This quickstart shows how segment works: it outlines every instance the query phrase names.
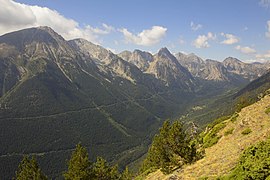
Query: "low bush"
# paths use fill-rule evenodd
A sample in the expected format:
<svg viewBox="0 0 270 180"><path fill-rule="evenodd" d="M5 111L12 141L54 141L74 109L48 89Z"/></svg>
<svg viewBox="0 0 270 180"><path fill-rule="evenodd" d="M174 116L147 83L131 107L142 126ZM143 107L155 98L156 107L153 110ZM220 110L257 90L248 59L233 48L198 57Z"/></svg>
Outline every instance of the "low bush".
<svg viewBox="0 0 270 180"><path fill-rule="evenodd" d="M240 157L240 158L239 162L235 168L229 175L222 177L218 178L223 180L246 179L254 179L259 180L270 179L270 141L269 139L266 141L260 142L248 148L244 151Z"/></svg>
<svg viewBox="0 0 270 180"><path fill-rule="evenodd" d="M241 134L246 135L250 134L252 131L250 128L247 128L241 132Z"/></svg>
<svg viewBox="0 0 270 180"><path fill-rule="evenodd" d="M224 132L224 136L227 136L233 133L234 129L235 128L232 128L228 129L228 130Z"/></svg>
<svg viewBox="0 0 270 180"><path fill-rule="evenodd" d="M231 122L235 122L236 121L238 116L240 115L238 114L234 114L231 118Z"/></svg>
<svg viewBox="0 0 270 180"><path fill-rule="evenodd" d="M266 114L270 114L270 107L266 109L265 112Z"/></svg>

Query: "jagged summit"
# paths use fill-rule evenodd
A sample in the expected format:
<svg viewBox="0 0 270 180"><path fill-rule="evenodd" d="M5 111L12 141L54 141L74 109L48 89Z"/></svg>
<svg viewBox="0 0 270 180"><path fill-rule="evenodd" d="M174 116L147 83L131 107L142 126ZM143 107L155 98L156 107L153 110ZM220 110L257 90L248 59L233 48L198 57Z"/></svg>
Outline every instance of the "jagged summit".
<svg viewBox="0 0 270 180"><path fill-rule="evenodd" d="M154 55L154 60L150 65L148 71L147 69L147 73L152 74L158 79L164 81L167 86L177 87L179 88L180 87L187 90L190 90L194 88L194 80L192 76L189 71L180 64L177 60L170 52L167 48L161 48L158 52L158 53Z"/></svg>
<svg viewBox="0 0 270 180"><path fill-rule="evenodd" d="M166 47L164 47L160 49L157 54L159 56L166 56L170 58L172 58L173 55L171 53Z"/></svg>
<svg viewBox="0 0 270 180"><path fill-rule="evenodd" d="M236 58L232 57L228 57L222 61L224 62L222 63L243 63L243 62Z"/></svg>
<svg viewBox="0 0 270 180"><path fill-rule="evenodd" d="M149 67L150 64L153 60L153 55L151 53L143 51L136 49L132 52L128 51L124 51L119 54L118 55L118 56L127 61L133 64L138 67L141 71L145 72Z"/></svg>
<svg viewBox="0 0 270 180"><path fill-rule="evenodd" d="M55 45L59 42L63 42L65 41L63 37L58 34L52 29L49 27L45 26L41 26L41 27L34 28L30 28L17 31L8 33L0 37L0 41L1 43L5 43L9 45L12 45L18 48L18 49L22 49L24 46L24 45L29 44L33 42L39 42L46 43L50 44Z"/></svg>

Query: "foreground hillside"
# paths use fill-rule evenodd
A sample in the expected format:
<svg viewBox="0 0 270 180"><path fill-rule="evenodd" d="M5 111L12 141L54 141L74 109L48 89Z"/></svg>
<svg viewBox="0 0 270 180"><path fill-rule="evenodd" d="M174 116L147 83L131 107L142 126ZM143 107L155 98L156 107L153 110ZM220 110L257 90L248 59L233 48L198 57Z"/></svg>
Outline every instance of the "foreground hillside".
<svg viewBox="0 0 270 180"><path fill-rule="evenodd" d="M159 171L149 174L146 179L151 180L164 179L168 179L172 178L177 179L190 179L207 178L214 179L219 176L227 174L235 167L238 162L240 154L244 151L243 150L259 141L266 140L270 135L270 115L266 113L270 106L270 95L267 95L259 101L249 106L244 108L239 112L239 116L235 119L236 118L229 118L223 122L226 123L226 127L218 132L221 137L216 145L211 146L213 147L206 148L204 158L191 165L188 165L176 171L169 175L164 175ZM249 133L245 133L249 131Z"/></svg>

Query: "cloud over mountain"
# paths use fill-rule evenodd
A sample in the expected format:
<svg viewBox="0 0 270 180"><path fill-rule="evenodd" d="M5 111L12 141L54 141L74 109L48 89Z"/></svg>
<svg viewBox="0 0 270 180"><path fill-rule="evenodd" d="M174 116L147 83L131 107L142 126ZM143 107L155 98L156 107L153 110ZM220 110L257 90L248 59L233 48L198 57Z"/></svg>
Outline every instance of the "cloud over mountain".
<svg viewBox="0 0 270 180"><path fill-rule="evenodd" d="M195 41L194 40L193 45L197 48L206 48L210 47L209 42L209 40L215 40L216 38L216 37L213 33L209 32L208 33L207 35L199 35Z"/></svg>
<svg viewBox="0 0 270 180"><path fill-rule="evenodd" d="M132 33L125 28L123 28L119 30L124 36L127 43L132 43L137 45L148 46L154 45L160 42L162 38L166 35L167 28L160 26L154 26L150 29L148 29L144 30L136 35Z"/></svg>
<svg viewBox="0 0 270 180"><path fill-rule="evenodd" d="M267 22L267 32L265 33L266 37L270 38L270 20L268 21Z"/></svg>
<svg viewBox="0 0 270 180"><path fill-rule="evenodd" d="M270 7L270 0L260 0L259 4L263 7L268 8Z"/></svg>
<svg viewBox="0 0 270 180"><path fill-rule="evenodd" d="M80 38L84 38L93 42L99 43L99 36L110 33L114 29L113 27L103 23L101 28L95 27L89 26L91 25L86 25L82 27L75 20L71 19L65 17L55 10L50 9L46 7L34 6L24 4L15 2L11 0L0 0L1 5L0 8L0 35L9 32L29 27L38 26L49 26L51 27L65 38L67 39Z"/></svg>
<svg viewBox="0 0 270 180"><path fill-rule="evenodd" d="M245 54L251 54L256 53L256 50L252 48L247 46L243 47L239 45L235 47L235 49L240 51L241 52Z"/></svg>
<svg viewBox="0 0 270 180"><path fill-rule="evenodd" d="M203 26L200 24L195 24L192 20L190 24L192 30L195 31L196 31L202 28Z"/></svg>
<svg viewBox="0 0 270 180"><path fill-rule="evenodd" d="M226 37L224 38L227 38L220 43L229 45L234 44L238 42L239 42L239 38L232 34L229 34L221 33L221 36Z"/></svg>

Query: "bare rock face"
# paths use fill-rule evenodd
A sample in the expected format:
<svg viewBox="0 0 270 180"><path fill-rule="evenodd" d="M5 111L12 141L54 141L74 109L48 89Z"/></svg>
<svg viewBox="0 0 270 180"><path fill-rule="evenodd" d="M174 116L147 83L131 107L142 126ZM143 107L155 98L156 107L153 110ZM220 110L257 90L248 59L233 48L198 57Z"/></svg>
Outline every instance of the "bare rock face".
<svg viewBox="0 0 270 180"><path fill-rule="evenodd" d="M179 63L183 66L187 68L194 77L201 77L201 73L202 71L205 67L205 62L199 57L192 53L193 54L184 55L186 54L181 53L177 53L175 56Z"/></svg>
<svg viewBox="0 0 270 180"><path fill-rule="evenodd" d="M140 70L144 72L149 68L149 64L153 61L153 55L151 53L143 51L138 50L134 50L133 52L128 51L124 51L117 56L119 56L123 59L137 66Z"/></svg>
<svg viewBox="0 0 270 180"><path fill-rule="evenodd" d="M227 72L226 68L220 62L212 60L207 60L205 61L201 58L192 53L187 55L181 53L177 53L176 56L176 57L180 64L187 68L195 78L196 77L206 80L223 81L228 81Z"/></svg>
<svg viewBox="0 0 270 180"><path fill-rule="evenodd" d="M220 62L213 60L208 59L208 60L205 61L205 67L203 71L202 72L202 78L208 80L225 81L229 81L228 72L226 68Z"/></svg>
<svg viewBox="0 0 270 180"><path fill-rule="evenodd" d="M161 48L158 53L154 55L154 60L150 65L149 69L146 72L150 74L153 74L156 78L161 80L168 86L179 87L183 87L186 89L193 89L194 85L194 80L192 76L188 70L180 64L174 56L169 52L167 48Z"/></svg>
<svg viewBox="0 0 270 180"><path fill-rule="evenodd" d="M69 67L78 68L77 59L78 61L77 54L68 44L64 39L50 28L48 27L39 27L37 28L31 28L18 31L6 34L0 37L0 78L1 80L0 85L1 91L0 95L2 95L10 90L14 86L21 81L28 79L35 76L39 73L45 72L49 67L55 67L63 73L65 77L70 81L70 78L66 70L69 65Z"/></svg>
<svg viewBox="0 0 270 180"><path fill-rule="evenodd" d="M240 75L247 79L252 80L253 80L259 77L265 73L267 69L267 66L263 64L259 64L255 63L250 64L242 62L236 58L228 57L223 61L223 65L227 68L228 72L234 73L235 74Z"/></svg>
<svg viewBox="0 0 270 180"><path fill-rule="evenodd" d="M265 64L251 64L245 63L235 58L229 57L227 58L222 62L217 61L213 60L204 60L194 54L190 54L186 55L182 53L178 53L175 55L180 64L187 68L195 78L196 77L206 80L221 81L226 81L228 82L237 80L244 81L251 81L259 77L263 74L265 73L268 68L269 67Z"/></svg>
<svg viewBox="0 0 270 180"><path fill-rule="evenodd" d="M82 39L77 39L69 41L69 44L83 54L83 55L88 56L93 59L101 71L108 72L109 72L115 75L125 78L134 83L140 79L142 75L142 72L134 65L125 61L120 57L114 54L110 51L98 45L96 45L86 40Z"/></svg>

